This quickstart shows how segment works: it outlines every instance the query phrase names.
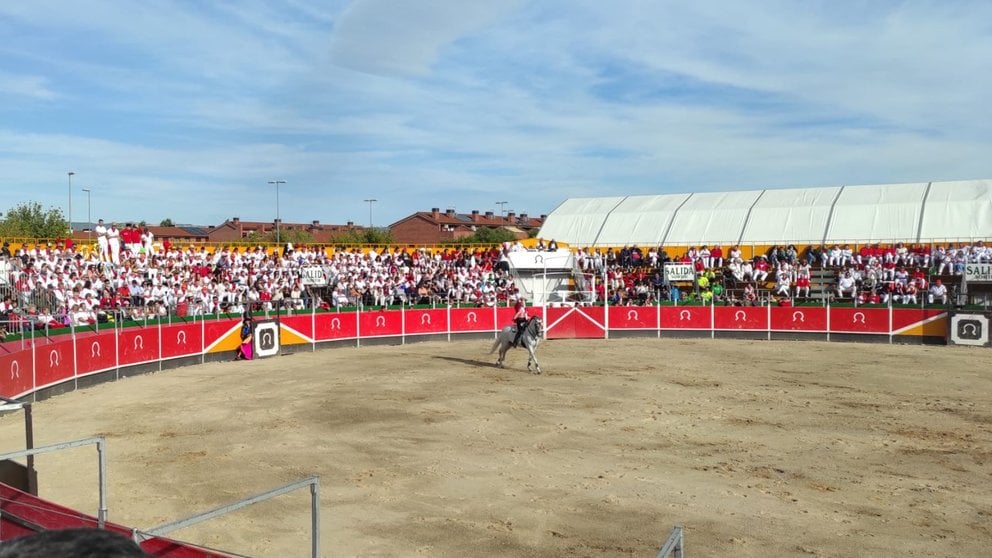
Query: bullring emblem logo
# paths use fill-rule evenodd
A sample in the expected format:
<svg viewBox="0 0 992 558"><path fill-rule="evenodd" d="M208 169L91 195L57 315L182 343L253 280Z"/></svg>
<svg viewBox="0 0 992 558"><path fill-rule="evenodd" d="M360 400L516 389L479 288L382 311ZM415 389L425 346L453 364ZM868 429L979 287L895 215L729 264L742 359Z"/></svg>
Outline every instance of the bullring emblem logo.
<svg viewBox="0 0 992 558"><path fill-rule="evenodd" d="M851 323L858 323L865 324L866 322L866 317L864 313L862 312L856 312L853 316L852 318L853 322Z"/></svg>
<svg viewBox="0 0 992 558"><path fill-rule="evenodd" d="M185 331L181 330L177 332L177 337L176 339L177 345L186 345L187 340L187 336Z"/></svg>
<svg viewBox="0 0 992 558"><path fill-rule="evenodd" d="M280 347L279 343L278 326L274 321L266 321L256 324L254 337L255 341L255 347L257 354L261 357L268 357L278 354Z"/></svg>
<svg viewBox="0 0 992 558"><path fill-rule="evenodd" d="M386 318L383 316L378 316L376 319L376 327L384 327L386 324Z"/></svg>
<svg viewBox="0 0 992 558"><path fill-rule="evenodd" d="M134 339L133 346L134 346L134 350L143 349L143 339L141 335L137 335Z"/></svg>
<svg viewBox="0 0 992 558"><path fill-rule="evenodd" d="M974 346L984 346L989 344L988 319L986 316L979 314L956 314L951 319L951 329L950 334L951 340L954 344Z"/></svg>
<svg viewBox="0 0 992 558"><path fill-rule="evenodd" d="M735 321L742 321L746 320L747 316L746 312L742 310L738 310L735 314Z"/></svg>
<svg viewBox="0 0 992 558"><path fill-rule="evenodd" d="M473 311L474 312L469 312L466 316L466 322L469 323L477 323L478 321L476 313Z"/></svg>
<svg viewBox="0 0 992 558"><path fill-rule="evenodd" d="M338 318L333 318L330 323L330 329L333 330L340 330L341 328L341 320Z"/></svg>
<svg viewBox="0 0 992 558"><path fill-rule="evenodd" d="M631 320L635 320L639 319L637 310L630 310L627 315L627 319L633 321Z"/></svg>
<svg viewBox="0 0 992 558"><path fill-rule="evenodd" d="M540 263L544 264L544 257L541 255L536 255L534 259L534 262L535 264Z"/></svg>
<svg viewBox="0 0 992 558"><path fill-rule="evenodd" d="M101 348L99 342L95 341L94 341L91 346L91 358L93 358L97 357L101 355Z"/></svg>
<svg viewBox="0 0 992 558"><path fill-rule="evenodd" d="M55 350L51 350L49 360L50 360L50 364L53 368L60 365L60 354Z"/></svg>
<svg viewBox="0 0 992 558"><path fill-rule="evenodd" d="M792 321L795 322L803 322L805 321L805 317L803 312L801 311L797 311L793 313L792 317Z"/></svg>
<svg viewBox="0 0 992 558"><path fill-rule="evenodd" d="M10 375L11 379L20 378L19 369L19 363L16 361L12 361L10 367Z"/></svg>
<svg viewBox="0 0 992 558"><path fill-rule="evenodd" d="M421 325L427 325L431 324L431 316L428 314L422 314L421 317Z"/></svg>
<svg viewBox="0 0 992 558"><path fill-rule="evenodd" d="M691 318L691 312L688 310L682 310L680 313L680 321L690 320Z"/></svg>

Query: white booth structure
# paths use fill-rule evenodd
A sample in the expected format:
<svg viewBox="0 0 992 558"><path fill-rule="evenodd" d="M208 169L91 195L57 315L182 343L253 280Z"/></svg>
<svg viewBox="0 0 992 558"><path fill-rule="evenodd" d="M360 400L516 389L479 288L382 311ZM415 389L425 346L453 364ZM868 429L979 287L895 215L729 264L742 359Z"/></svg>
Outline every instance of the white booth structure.
<svg viewBox="0 0 992 558"><path fill-rule="evenodd" d="M511 273L518 288L530 304L537 306L573 306L593 302L595 298L593 290L593 279L589 278L578 269L574 253L567 249L560 249L553 251L530 250L509 252L508 256Z"/></svg>

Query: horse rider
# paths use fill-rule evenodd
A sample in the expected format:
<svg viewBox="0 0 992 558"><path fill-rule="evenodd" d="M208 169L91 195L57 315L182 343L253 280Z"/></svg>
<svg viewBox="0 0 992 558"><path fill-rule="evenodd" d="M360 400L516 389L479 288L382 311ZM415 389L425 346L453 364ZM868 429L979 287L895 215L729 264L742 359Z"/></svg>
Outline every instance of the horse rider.
<svg viewBox="0 0 992 558"><path fill-rule="evenodd" d="M522 298L517 300L514 308L515 310L515 314L513 318L516 325L516 334L511 347L517 347L520 339L526 327L529 317L527 313L526 306Z"/></svg>

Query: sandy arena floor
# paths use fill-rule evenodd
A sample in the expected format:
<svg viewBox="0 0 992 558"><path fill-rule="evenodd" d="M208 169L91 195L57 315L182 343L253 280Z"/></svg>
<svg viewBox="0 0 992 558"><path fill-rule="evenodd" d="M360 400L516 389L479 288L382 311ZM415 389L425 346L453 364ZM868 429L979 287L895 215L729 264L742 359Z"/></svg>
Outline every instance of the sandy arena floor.
<svg viewBox="0 0 992 558"><path fill-rule="evenodd" d="M322 479L322 549L325 556L654 556L675 523L686 526L687 556L988 556L992 541L992 378L986 349L785 342L644 339L601 341L549 341L539 348L545 375L528 375L524 351L510 351L507 370L495 369L487 341L434 342L402 346L335 349L248 362L217 363L132 378L43 401L34 406L36 446L100 434L108 438L110 520L147 529L314 474ZM252 556L309 556L309 491L302 490L172 534L178 538ZM96 450L91 447L37 457L42 496L91 513L97 511ZM19 412L0 418L0 450L23 449L23 420Z"/></svg>

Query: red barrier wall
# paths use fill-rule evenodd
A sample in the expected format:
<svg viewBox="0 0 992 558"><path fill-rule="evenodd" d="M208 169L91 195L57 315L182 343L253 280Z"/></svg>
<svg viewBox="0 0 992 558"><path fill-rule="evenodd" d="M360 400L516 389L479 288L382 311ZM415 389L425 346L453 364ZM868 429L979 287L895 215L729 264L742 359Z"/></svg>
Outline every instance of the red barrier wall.
<svg viewBox="0 0 992 558"><path fill-rule="evenodd" d="M946 335L946 313L939 310L894 308L754 307L665 306L659 307L574 307L530 308L530 313L544 316L546 338L608 338L608 332L654 332L660 336L675 334L679 331L744 332L759 337L763 334L798 332L823 335L852 334L877 337L897 342L918 341L922 338L938 339ZM38 337L21 342L9 342L0 346L0 395L17 398L77 377L139 365L165 366L162 362L181 357L200 357L232 350L238 345L239 322L235 318L98 330L82 330L50 338ZM327 341L393 338L402 341L428 335L455 335L467 333L493 333L512 322L512 308L444 308L305 314L279 317L282 345L318 344Z"/></svg>

